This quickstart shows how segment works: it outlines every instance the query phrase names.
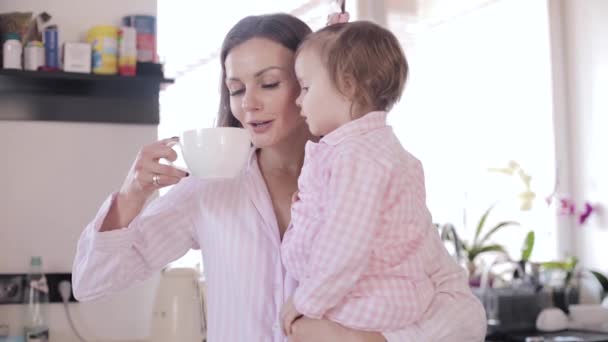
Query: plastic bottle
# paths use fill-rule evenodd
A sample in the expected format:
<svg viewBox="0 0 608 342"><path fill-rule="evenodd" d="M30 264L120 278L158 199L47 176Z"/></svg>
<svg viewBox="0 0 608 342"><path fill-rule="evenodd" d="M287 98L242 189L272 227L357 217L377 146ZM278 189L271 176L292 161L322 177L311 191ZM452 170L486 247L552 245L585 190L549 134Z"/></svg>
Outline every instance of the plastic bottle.
<svg viewBox="0 0 608 342"><path fill-rule="evenodd" d="M40 67L45 66L45 52L43 43L39 41L30 41L26 46L24 50L24 69L27 70L36 71Z"/></svg>
<svg viewBox="0 0 608 342"><path fill-rule="evenodd" d="M25 342L48 342L49 338L48 319L48 314L49 292L47 281L42 269L42 258L34 255L31 259L30 268L27 278L27 289L25 301L26 309L26 313L24 325Z"/></svg>
<svg viewBox="0 0 608 342"><path fill-rule="evenodd" d="M23 48L20 39L19 35L16 33L8 33L5 38L6 39L3 45L3 68L8 69L22 69L22 64L21 59Z"/></svg>
<svg viewBox="0 0 608 342"><path fill-rule="evenodd" d="M118 41L119 49L118 54L119 58L118 62L119 68L119 74L125 76L136 76L137 49L136 44L137 34L135 28L124 26L120 28L118 35Z"/></svg>

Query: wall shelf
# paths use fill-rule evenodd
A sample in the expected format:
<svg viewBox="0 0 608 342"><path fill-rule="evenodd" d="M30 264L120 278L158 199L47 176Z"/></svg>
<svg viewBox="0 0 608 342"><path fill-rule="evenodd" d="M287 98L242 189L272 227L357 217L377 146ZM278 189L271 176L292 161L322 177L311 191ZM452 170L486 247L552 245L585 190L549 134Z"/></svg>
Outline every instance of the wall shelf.
<svg viewBox="0 0 608 342"><path fill-rule="evenodd" d="M128 77L115 75L107 76L103 75L57 72L29 71L0 69L0 120L25 121L29 120L46 121L93 122L108 123L159 124L159 106L158 97L162 85L173 83L173 80L152 76L140 76Z"/></svg>

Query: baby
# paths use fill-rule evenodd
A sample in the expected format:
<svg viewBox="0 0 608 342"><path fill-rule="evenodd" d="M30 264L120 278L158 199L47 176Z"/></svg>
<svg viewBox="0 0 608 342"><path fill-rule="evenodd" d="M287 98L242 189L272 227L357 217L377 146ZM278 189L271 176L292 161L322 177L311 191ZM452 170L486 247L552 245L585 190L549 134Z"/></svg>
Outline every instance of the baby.
<svg viewBox="0 0 608 342"><path fill-rule="evenodd" d="M286 335L291 335L291 324L300 316L328 319L357 330L380 331L398 330L419 321L435 294L434 286L427 275L421 246L436 233L426 204L423 169L420 162L404 149L386 121L387 113L400 98L407 78L408 64L398 41L390 31L370 22L360 21L330 25L312 34L302 43L296 54L295 71L301 86L301 93L297 101L312 133L323 138L317 143L310 141L306 144L304 165L298 182L299 193L292 206L292 223L285 234L281 250L286 271L300 283L292 297L285 303L281 312L281 324Z"/></svg>

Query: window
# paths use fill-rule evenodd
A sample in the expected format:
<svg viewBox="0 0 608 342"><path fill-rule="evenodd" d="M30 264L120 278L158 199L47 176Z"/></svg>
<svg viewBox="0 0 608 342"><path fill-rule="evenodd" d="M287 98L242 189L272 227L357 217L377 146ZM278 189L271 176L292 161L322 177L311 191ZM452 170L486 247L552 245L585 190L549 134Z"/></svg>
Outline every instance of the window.
<svg viewBox="0 0 608 342"><path fill-rule="evenodd" d="M523 227L509 227L496 237L516 259L528 229L536 230L536 242L533 260L553 259L557 254L555 230L556 220L553 210L544 203L544 197L552 192L555 181L555 168L548 15L545 1L511 0L506 1L477 1L480 5L441 17L426 16L414 18L398 11L389 12L388 25L402 40L410 66L410 76L402 101L393 109L389 119L405 147L421 160L425 168L428 202L435 222L455 224L461 235L470 240L478 220L486 208L499 201L490 219L520 221ZM516 160L532 178L532 190L538 194L532 211L519 212L516 195L523 190L523 185L517 178L485 171L493 167L505 167L509 160Z"/></svg>
<svg viewBox="0 0 608 342"><path fill-rule="evenodd" d="M425 167L428 202L435 222L455 224L466 238L472 236L477 221L485 209L494 202L500 201L490 219L521 221L523 228L510 227L498 237L508 248L515 258L529 228L536 231L537 239L533 260L546 260L556 257L555 214L543 201L543 197L551 193L555 182L555 164L552 116L550 55L546 1L512 0L481 0L466 2L477 6L460 9L451 6L448 11L420 11L415 15L388 8L387 23L403 43L410 65L410 77L402 100L388 117L405 147L420 159ZM177 82L161 94L161 118L159 137L170 137L187 128L212 126L216 117L219 95L218 91L220 72L218 54L223 36L234 23L245 15L285 11L301 17L314 29L323 27L332 2L321 0L259 1L253 2L245 0L214 3L214 11L208 11L208 3L197 1L176 2L159 0L159 53L169 75L177 75ZM487 168L505 166L509 160L516 160L532 177L532 188L538 196L531 212L519 212L515 196L522 185L516 178L487 172ZM357 14L350 7L351 17L356 18ZM439 5L453 3L437 1Z"/></svg>

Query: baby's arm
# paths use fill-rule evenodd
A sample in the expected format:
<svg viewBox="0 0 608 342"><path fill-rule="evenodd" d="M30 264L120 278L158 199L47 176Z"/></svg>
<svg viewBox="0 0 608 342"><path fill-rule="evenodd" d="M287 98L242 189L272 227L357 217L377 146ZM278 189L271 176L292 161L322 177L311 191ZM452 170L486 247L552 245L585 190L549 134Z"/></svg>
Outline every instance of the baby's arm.
<svg viewBox="0 0 608 342"><path fill-rule="evenodd" d="M380 222L382 202L389 183L389 176L382 166L371 160L357 155L344 153L332 161L331 172L328 186L325 188L327 201L327 219L315 238L309 259L309 272L306 278L300 280L299 286L294 295L295 306L300 313L312 318L321 318L327 310L337 305L359 279L368 262L371 253L373 240Z"/></svg>

